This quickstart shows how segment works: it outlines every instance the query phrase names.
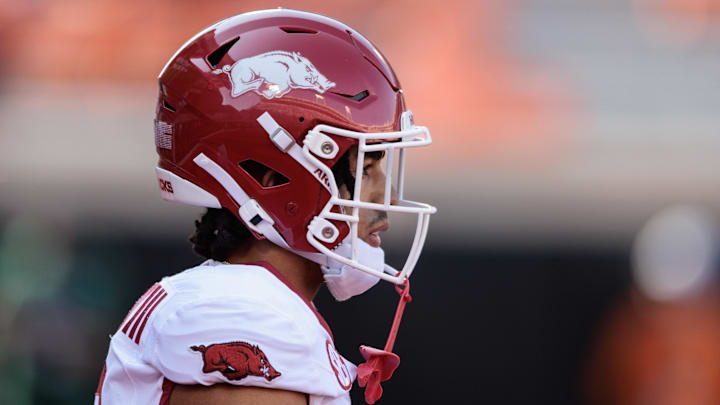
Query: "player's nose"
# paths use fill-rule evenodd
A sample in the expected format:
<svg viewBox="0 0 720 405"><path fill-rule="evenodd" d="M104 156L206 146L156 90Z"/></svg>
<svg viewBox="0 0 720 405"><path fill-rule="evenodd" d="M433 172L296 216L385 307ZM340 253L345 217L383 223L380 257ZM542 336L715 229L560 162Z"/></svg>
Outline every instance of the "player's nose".
<svg viewBox="0 0 720 405"><path fill-rule="evenodd" d="M376 202L383 204L385 204L386 194L385 183L383 182L377 191L377 197ZM393 185L390 189L389 202L390 205L397 205L399 199L397 191Z"/></svg>

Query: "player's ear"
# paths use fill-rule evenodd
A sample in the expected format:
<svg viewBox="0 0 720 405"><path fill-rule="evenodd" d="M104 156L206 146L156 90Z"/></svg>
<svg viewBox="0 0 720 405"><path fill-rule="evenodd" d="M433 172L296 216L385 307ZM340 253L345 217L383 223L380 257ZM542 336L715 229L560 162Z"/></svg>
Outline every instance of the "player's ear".
<svg viewBox="0 0 720 405"><path fill-rule="evenodd" d="M276 172L272 170L267 170L263 175L260 182L263 187L271 187L275 185L276 183Z"/></svg>
<svg viewBox="0 0 720 405"><path fill-rule="evenodd" d="M267 188L284 184L289 182L290 180L282 174L259 162L252 160L247 160L240 163L240 167L264 188Z"/></svg>
<svg viewBox="0 0 720 405"><path fill-rule="evenodd" d="M271 169L267 169L261 176L258 180L262 187L266 188L270 187L277 186L288 183L289 179L282 175L282 174Z"/></svg>

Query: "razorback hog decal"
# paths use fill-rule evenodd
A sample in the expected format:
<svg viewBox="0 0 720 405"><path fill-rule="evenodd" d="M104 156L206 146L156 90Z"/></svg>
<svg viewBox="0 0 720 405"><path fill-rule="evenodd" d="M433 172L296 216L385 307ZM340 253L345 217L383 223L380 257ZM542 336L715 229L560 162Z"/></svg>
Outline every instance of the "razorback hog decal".
<svg viewBox="0 0 720 405"><path fill-rule="evenodd" d="M319 72L309 59L296 52L290 52L277 50L238 60L232 65L226 65L211 72L215 74L228 74L232 87L232 97L237 97L249 91L253 91L269 99L282 97L293 89L311 89L319 93L323 93L330 88L334 87L335 83L329 80Z"/></svg>
<svg viewBox="0 0 720 405"><path fill-rule="evenodd" d="M190 349L202 353L204 365L202 372L207 373L211 373L215 371L219 371L229 380L240 380L248 376L255 376L264 377L268 382L281 375L281 373L275 370L268 360L263 351L256 345L238 341L218 344L191 346Z"/></svg>

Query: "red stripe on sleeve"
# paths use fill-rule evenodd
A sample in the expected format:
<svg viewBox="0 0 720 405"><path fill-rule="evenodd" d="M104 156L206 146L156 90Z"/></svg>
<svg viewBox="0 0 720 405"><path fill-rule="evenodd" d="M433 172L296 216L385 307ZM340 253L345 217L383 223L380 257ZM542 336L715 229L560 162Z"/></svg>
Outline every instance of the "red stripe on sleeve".
<svg viewBox="0 0 720 405"><path fill-rule="evenodd" d="M137 309L131 319L127 322L122 330L123 333L127 333L128 329L132 323L134 323L139 314L143 308L147 305L149 300L152 295L156 293L160 286L158 283L156 286L150 290L144 295L144 299L141 305L136 304Z"/></svg>
<svg viewBox="0 0 720 405"><path fill-rule="evenodd" d="M135 332L142 319L147 311L149 307L153 305L164 291L162 288L159 288L154 295L148 302L140 313L140 315L134 323L128 335L131 339L135 336Z"/></svg>
<svg viewBox="0 0 720 405"><path fill-rule="evenodd" d="M167 293L163 291L163 293L160 297L150 309L144 318L136 336L135 337L135 343L138 344L143 331L146 324L150 316L154 310L158 305L167 295Z"/></svg>

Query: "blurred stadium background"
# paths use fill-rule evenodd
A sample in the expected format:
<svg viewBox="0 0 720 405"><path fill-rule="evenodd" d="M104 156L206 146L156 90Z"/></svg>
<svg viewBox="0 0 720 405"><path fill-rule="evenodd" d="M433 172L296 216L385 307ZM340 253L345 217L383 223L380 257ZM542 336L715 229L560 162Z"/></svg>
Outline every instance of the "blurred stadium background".
<svg viewBox="0 0 720 405"><path fill-rule="evenodd" d="M680 260L712 253L716 240L711 236L720 203L720 0L514 0L421 2L413 1L229 1L0 0L0 404L90 404L106 352L108 339L134 301L153 281L199 262L186 240L201 210L162 202L153 172L155 157L152 127L156 97L156 75L172 53L198 30L226 16L270 6L299 8L332 16L360 30L383 51L397 72L417 121L430 127L435 143L431 149L410 154L409 196L438 205L426 247L414 276L414 302L408 306L396 349L404 360L379 403L597 404L720 404L720 309L712 260L699 263ZM358 343L381 345L389 327L397 296L384 284L352 302L336 304L324 290L315 301L333 328L340 353L359 363ZM678 265L657 278L633 267L632 252L634 236L654 213L678 203L697 207L658 246L693 245L665 261ZM361 390L356 386L352 398L361 404Z"/></svg>

